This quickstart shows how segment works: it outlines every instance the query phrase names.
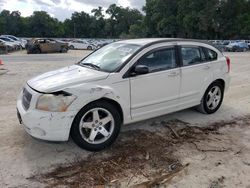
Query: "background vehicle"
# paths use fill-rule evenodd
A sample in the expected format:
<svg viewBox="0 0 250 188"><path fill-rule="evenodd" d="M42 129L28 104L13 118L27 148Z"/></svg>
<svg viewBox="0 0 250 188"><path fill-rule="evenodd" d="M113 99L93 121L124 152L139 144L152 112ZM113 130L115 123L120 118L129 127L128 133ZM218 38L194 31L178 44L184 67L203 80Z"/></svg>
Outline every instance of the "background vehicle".
<svg viewBox="0 0 250 188"><path fill-rule="evenodd" d="M94 50L96 47L94 45L85 41L78 39L79 40L74 40L68 43L69 47L69 49L79 49Z"/></svg>
<svg viewBox="0 0 250 188"><path fill-rule="evenodd" d="M28 54L35 53L50 53L57 52L66 53L68 50L68 44L66 43L56 41L58 40L48 39L33 39L27 43L26 48Z"/></svg>
<svg viewBox="0 0 250 188"><path fill-rule="evenodd" d="M16 46L17 49L22 49L21 43L13 40L9 38L4 36L0 36L0 39L4 41L9 43L10 45L10 43Z"/></svg>
<svg viewBox="0 0 250 188"><path fill-rule="evenodd" d="M4 42L1 42L0 40L0 54L5 54L9 52L11 52L15 50L13 46L8 45Z"/></svg>
<svg viewBox="0 0 250 188"><path fill-rule="evenodd" d="M136 39L117 42L106 46L92 53L77 64L47 73L29 80L20 95L17 102L18 116L28 133L35 137L46 140L59 141L65 141L71 136L77 145L87 150L96 151L103 149L111 145L117 137L122 124L127 124L151 118L187 108L196 106L199 111L206 114L211 114L217 111L222 104L224 93L229 85L230 60L223 55L218 49L206 43L202 42L178 39Z"/></svg>
<svg viewBox="0 0 250 188"><path fill-rule="evenodd" d="M23 39L18 38L12 35L0 35L8 38L9 38L17 42L19 42L23 49L24 49L26 44L27 44L27 41Z"/></svg>
<svg viewBox="0 0 250 188"><path fill-rule="evenodd" d="M242 42L233 42L235 43L231 43L225 47L226 51L233 52L241 52L249 50L249 48L247 44L248 43Z"/></svg>
<svg viewBox="0 0 250 188"><path fill-rule="evenodd" d="M3 45L8 46L9 49L12 49L10 51L18 50L20 47L14 43L5 41L5 40L0 39L0 41Z"/></svg>

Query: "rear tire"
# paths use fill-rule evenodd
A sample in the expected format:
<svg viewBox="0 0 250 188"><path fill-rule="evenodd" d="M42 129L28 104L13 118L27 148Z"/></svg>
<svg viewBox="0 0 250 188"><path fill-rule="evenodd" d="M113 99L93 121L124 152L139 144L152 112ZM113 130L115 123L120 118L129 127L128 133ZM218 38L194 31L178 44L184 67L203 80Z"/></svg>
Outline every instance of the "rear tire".
<svg viewBox="0 0 250 188"><path fill-rule="evenodd" d="M92 50L92 48L93 47L89 46L88 45L87 50Z"/></svg>
<svg viewBox="0 0 250 188"><path fill-rule="evenodd" d="M219 82L215 81L217 82L212 83L208 88L205 93L201 101L200 105L199 105L195 108L200 112L206 114L211 114L216 112L220 107L223 101L224 95L224 89L223 85Z"/></svg>
<svg viewBox="0 0 250 188"><path fill-rule="evenodd" d="M116 139L120 131L121 123L122 125L121 117L118 111L115 106L105 101L98 101L89 104L81 109L79 113L76 116L74 120L72 125L70 134L75 143L80 147L89 151L99 151L104 149L110 146Z"/></svg>
<svg viewBox="0 0 250 188"><path fill-rule="evenodd" d="M65 53L69 50L65 47L62 47L61 52L61 53Z"/></svg>

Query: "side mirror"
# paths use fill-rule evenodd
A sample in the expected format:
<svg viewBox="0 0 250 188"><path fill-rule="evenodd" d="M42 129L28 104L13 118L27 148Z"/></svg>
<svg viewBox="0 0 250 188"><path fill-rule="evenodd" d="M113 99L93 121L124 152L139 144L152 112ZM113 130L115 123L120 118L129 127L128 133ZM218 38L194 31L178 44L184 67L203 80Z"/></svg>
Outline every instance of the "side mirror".
<svg viewBox="0 0 250 188"><path fill-rule="evenodd" d="M139 65L135 66L133 73L137 74L135 75L145 74L149 73L149 69L148 66L142 65Z"/></svg>

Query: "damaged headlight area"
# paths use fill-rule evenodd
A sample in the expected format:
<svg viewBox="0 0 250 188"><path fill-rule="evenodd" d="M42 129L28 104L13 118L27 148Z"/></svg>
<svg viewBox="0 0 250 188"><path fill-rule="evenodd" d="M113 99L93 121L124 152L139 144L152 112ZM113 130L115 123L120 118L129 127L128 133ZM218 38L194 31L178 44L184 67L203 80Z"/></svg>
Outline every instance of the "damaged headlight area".
<svg viewBox="0 0 250 188"><path fill-rule="evenodd" d="M49 94L44 94L39 97L36 105L36 109L44 111L57 112L63 112L67 111L68 108L76 98L77 97L69 93L62 91L59 92L57 92Z"/></svg>

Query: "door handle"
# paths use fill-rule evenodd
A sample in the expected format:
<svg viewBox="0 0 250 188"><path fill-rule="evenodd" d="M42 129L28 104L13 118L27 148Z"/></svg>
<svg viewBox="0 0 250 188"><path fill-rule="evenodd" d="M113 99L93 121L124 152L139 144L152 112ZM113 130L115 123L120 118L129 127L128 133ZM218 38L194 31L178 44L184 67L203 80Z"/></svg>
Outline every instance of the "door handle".
<svg viewBox="0 0 250 188"><path fill-rule="evenodd" d="M172 72L167 75L170 77L174 77L179 75L180 74L176 72Z"/></svg>
<svg viewBox="0 0 250 188"><path fill-rule="evenodd" d="M202 68L206 70L210 69L210 66L206 65L208 66L206 66Z"/></svg>

